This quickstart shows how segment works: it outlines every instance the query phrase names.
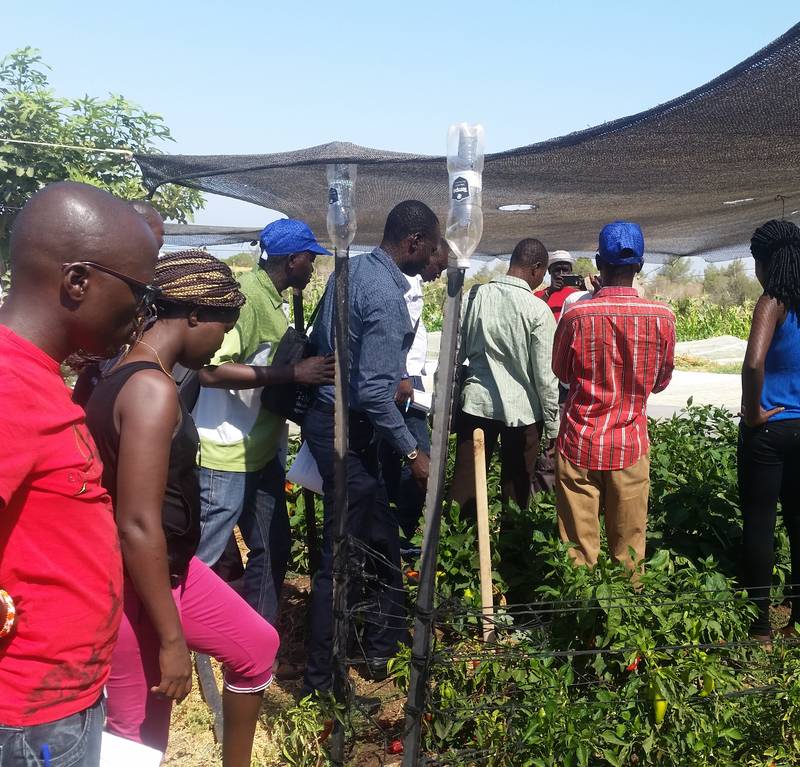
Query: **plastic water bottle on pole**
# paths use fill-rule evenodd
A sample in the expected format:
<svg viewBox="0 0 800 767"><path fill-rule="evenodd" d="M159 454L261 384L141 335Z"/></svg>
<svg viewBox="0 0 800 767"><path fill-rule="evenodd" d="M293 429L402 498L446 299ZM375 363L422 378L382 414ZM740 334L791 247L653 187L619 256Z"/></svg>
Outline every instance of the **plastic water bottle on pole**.
<svg viewBox="0 0 800 767"><path fill-rule="evenodd" d="M335 340L334 498L335 536L333 543L333 603L334 625L332 653L333 659L333 690L336 703L345 704L349 691L347 677L346 658L348 631L347 602L347 552L346 539L348 504L347 471L349 391L349 248L355 236L357 227L354 197L357 168L355 164L331 164L327 166L328 196L327 230L335 252L334 302ZM331 738L331 760L336 765L344 764L345 744L343 723L336 720Z"/></svg>
<svg viewBox="0 0 800 767"><path fill-rule="evenodd" d="M431 647L435 584L451 416L453 404L455 369L459 340L462 291L466 269L481 239L483 227L482 198L482 182L484 135L482 126L463 123L451 126L448 135L448 161L450 208L445 236L452 251L447 273L447 296L445 302L439 362L434 388L432 444L429 476L425 507L425 520L411 662L411 672L406 710L403 767L416 767L419 761L421 742L421 723L425 705Z"/></svg>
<svg viewBox="0 0 800 767"><path fill-rule="evenodd" d="M480 241L483 229L482 194L482 176L484 161L484 131L482 125L470 125L462 123L450 127L448 134L448 170L450 189L450 207L446 231L446 238L456 259L458 268L467 269L470 264L470 260Z"/></svg>
<svg viewBox="0 0 800 767"><path fill-rule="evenodd" d="M328 203L327 226L328 233L337 254L346 258L348 251L357 231L357 223L355 205L355 186L357 175L357 164L328 164L327 169L328 191Z"/></svg>

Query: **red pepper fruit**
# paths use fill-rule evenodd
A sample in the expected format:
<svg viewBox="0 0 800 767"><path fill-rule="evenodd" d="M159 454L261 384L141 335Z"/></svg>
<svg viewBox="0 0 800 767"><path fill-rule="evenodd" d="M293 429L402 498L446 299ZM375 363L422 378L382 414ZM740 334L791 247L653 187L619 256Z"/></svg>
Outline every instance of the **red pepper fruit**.
<svg viewBox="0 0 800 767"><path fill-rule="evenodd" d="M403 744L400 739L396 739L391 742L387 748L387 753L395 755L403 753Z"/></svg>

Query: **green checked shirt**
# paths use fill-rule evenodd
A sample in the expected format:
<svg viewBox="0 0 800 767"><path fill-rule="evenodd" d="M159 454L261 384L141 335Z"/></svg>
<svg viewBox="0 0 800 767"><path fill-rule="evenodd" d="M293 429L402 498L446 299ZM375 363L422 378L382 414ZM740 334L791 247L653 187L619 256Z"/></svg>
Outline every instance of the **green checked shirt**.
<svg viewBox="0 0 800 767"><path fill-rule="evenodd" d="M461 396L462 410L469 414L501 422L512 428L543 422L545 438L557 438L559 426L558 383L552 371L552 348L556 324L551 311L545 302L535 297L525 280L505 275L477 288L472 299L466 296L459 361L468 360Z"/></svg>
<svg viewBox="0 0 800 767"><path fill-rule="evenodd" d="M224 471L239 472L258 471L277 455L286 419L261 408L262 387L250 389L234 390L202 388L193 414L200 438L200 465L205 468ZM209 364L216 367L231 362L259 366L269 365L279 342L288 328L288 319L283 307L283 299L264 269L257 267L252 272L243 274L240 279L241 289L247 300L233 329L224 336L223 344Z"/></svg>

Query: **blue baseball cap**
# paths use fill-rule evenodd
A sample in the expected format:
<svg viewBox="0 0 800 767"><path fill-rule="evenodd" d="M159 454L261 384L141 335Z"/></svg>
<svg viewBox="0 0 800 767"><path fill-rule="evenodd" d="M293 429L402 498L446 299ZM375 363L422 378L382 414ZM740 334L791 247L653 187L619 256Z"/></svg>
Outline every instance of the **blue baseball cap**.
<svg viewBox="0 0 800 767"><path fill-rule="evenodd" d="M283 256L308 251L320 255L332 255L329 251L320 245L309 226L302 221L293 219L278 219L265 227L260 233L259 241L262 254L260 258L265 259L269 256Z"/></svg>
<svg viewBox="0 0 800 767"><path fill-rule="evenodd" d="M604 226L599 235L598 257L607 264L614 265L637 265L643 263L644 251L644 239L642 231L639 225L631 222L615 221Z"/></svg>

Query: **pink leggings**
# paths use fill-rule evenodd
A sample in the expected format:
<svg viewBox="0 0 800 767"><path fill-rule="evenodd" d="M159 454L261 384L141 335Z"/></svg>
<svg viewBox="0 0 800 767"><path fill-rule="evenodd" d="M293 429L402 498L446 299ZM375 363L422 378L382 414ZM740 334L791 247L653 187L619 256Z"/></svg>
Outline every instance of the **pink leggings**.
<svg viewBox="0 0 800 767"><path fill-rule="evenodd" d="M179 612L186 641L190 650L210 655L222 662L226 688L234 692L248 693L262 691L272 682L272 669L280 639L274 628L252 608L226 583L196 557L191 560L184 582L172 591ZM158 637L130 580L125 577L124 610L118 641L113 654L111 671L107 686L107 731L165 752L168 740L172 702L151 694L150 688L158 685L160 678Z"/></svg>

